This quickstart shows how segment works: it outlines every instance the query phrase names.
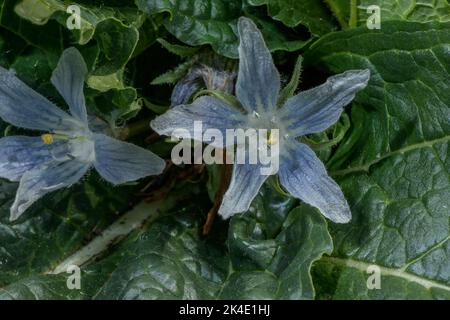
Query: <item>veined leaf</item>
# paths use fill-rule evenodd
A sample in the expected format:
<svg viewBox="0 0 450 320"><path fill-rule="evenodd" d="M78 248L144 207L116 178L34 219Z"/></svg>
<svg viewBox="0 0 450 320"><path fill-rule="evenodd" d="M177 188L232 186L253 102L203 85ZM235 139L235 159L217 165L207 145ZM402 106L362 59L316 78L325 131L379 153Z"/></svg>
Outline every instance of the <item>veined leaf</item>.
<svg viewBox="0 0 450 320"><path fill-rule="evenodd" d="M423 22L428 22L432 21L441 22L446 22L450 21L450 3L446 0L424 0L420 1L412 0L403 1L385 0L360 0L358 3L358 25L365 25L367 20L372 14L372 12L367 12L367 7L375 5L380 8L381 20L382 23L386 21L395 20L401 20Z"/></svg>
<svg viewBox="0 0 450 320"><path fill-rule="evenodd" d="M228 246L225 246L220 233L203 240L199 235L200 220L188 210L183 209L150 225L147 230L135 232L117 248L109 257L83 268L82 281L87 281L87 287L77 294L64 292L63 281L68 277L63 274L55 277L51 275L32 277L10 285L0 292L0 297L9 298L19 298L34 297L29 292L38 292L37 298L54 298L51 288L60 287L63 298L74 299L93 297L99 299L208 299L216 298L227 299L265 299L272 298L295 299L313 299L314 293L310 272L311 264L325 253L330 253L332 249L331 239L327 231L326 222L316 210L305 206L291 210L294 204L293 200L280 196L268 187L258 199L248 214L233 218L228 235ZM96 246L92 245L85 250Z"/></svg>
<svg viewBox="0 0 450 320"><path fill-rule="evenodd" d="M70 290L67 285L68 281L67 275L42 275L38 276L32 276L16 282L5 288L0 288L0 300L64 300L69 299L73 300L82 298L83 294L78 290Z"/></svg>
<svg viewBox="0 0 450 320"><path fill-rule="evenodd" d="M304 25L315 35L322 35L332 31L335 28L331 17L324 3L316 0L304 0L300 1L296 0L248 0L249 4L256 6L267 5L270 16L277 20L281 21L286 25L290 27L295 27L300 24Z"/></svg>
<svg viewBox="0 0 450 320"><path fill-rule="evenodd" d="M357 104L352 111L353 126L330 162L334 170L333 174L341 185L352 208L353 218L349 225L332 225L335 250L332 258L325 259L319 264L326 269L331 265L337 281L326 294L336 298L450 298L450 209L450 76L450 23L430 23L384 22L381 31L368 32L365 27L329 35L318 41L305 56L307 64L322 65L335 74L350 69L370 68L372 74L369 86L356 97ZM365 284L369 275L364 271L372 264L381 270L381 290L369 290ZM319 274L318 281L323 279Z"/></svg>
<svg viewBox="0 0 450 320"><path fill-rule="evenodd" d="M293 201L288 198L283 198L272 191L266 190L265 196L258 199L250 213L232 219L228 237L228 249L212 239L202 240L198 234L199 224L192 218L192 214L180 214L160 221L153 225L146 231L127 243L117 252L122 252L116 268L97 296L97 298L117 299L151 299L160 298L209 299L213 298L230 299L265 299L270 298L303 299L315 297L309 272L312 262L331 250L331 241L327 233L325 220L313 209L304 207L295 209L289 213ZM275 193L273 197L269 192Z"/></svg>
<svg viewBox="0 0 450 320"><path fill-rule="evenodd" d="M79 45L85 45L93 39L97 40L99 51L93 69L88 78L87 83L92 88L104 92L113 89L121 90L126 88L123 77L124 69L129 60L133 57L139 42L139 30L143 27L151 31L148 25L144 25L146 16L134 8L123 7L117 8L104 6L98 7L75 3L68 4L58 0L22 0L15 5L15 12L22 18L39 25L46 24L52 17L68 30L67 25L70 15L65 11L69 5L77 6L80 11L79 21L80 28L74 28L71 32ZM145 47L156 41L156 33L152 36L143 38L149 43L140 45Z"/></svg>
<svg viewBox="0 0 450 320"><path fill-rule="evenodd" d="M34 37L29 30L43 30L43 35L50 26L45 24L49 23L52 29L56 20L62 25L58 27L59 33L47 41L52 44L57 43L62 43L62 39L54 41L67 33L74 37L79 45L90 45L82 52L87 54L91 71L86 82L89 87L103 93L109 91L109 96L121 97L134 95L134 100L120 99L123 104L117 105L117 98L104 113L105 117L111 118L112 123L120 118L127 119L136 114L140 109L140 103L135 89L126 84L124 77L125 67L134 56L157 40L155 24L151 25L146 22L146 16L135 8L123 7L118 8L104 6L98 7L75 3L65 3L59 0L21 0L14 5L14 1L8 2L7 8L2 10L9 10L7 18L3 19L10 29L33 43ZM69 30L67 26L69 15L65 11L70 4L78 7L80 11L80 29ZM44 45L42 49L52 55L57 56L59 52ZM96 40L94 46L90 44L92 39ZM37 25L31 25L27 20ZM40 42L35 45L41 47Z"/></svg>
<svg viewBox="0 0 450 320"><path fill-rule="evenodd" d="M61 41L53 41L56 39L62 40L63 35L62 30L64 28L54 21L52 21L47 25L36 29L32 23L19 17L14 11L15 5L19 2L13 0L9 1L5 0L0 0L0 25L10 31L24 39L28 43L48 53L57 56L61 54L63 50L62 43ZM43 17L40 13L39 18Z"/></svg>
<svg viewBox="0 0 450 320"><path fill-rule="evenodd" d="M29 276L47 272L52 269L70 253L75 251L84 244L87 239L95 234L95 230L100 230L109 224L114 218L114 214L126 208L128 204L127 197L129 188L122 188L122 198L116 195L117 190L100 185L97 178L93 176L89 180L70 189L54 193L46 197L35 205L16 223L9 223L9 210L15 195L16 184L2 181L1 186L0 227L0 287L19 281Z"/></svg>
<svg viewBox="0 0 450 320"><path fill-rule="evenodd" d="M272 51L279 50L294 51L299 49L305 45L305 41L290 38L286 33L280 30L271 22L260 18L258 14L242 0L177 0L173 1L165 0L136 0L136 3L139 8L151 15L159 13L168 13L167 17L164 22L164 24L168 31L180 40L192 46L197 46L206 44L210 44L218 53L231 58L238 58L238 53L237 20L240 16L247 15L251 16L260 25L269 47Z"/></svg>
<svg viewBox="0 0 450 320"><path fill-rule="evenodd" d="M348 27L351 11L352 9L356 14L355 18L358 26L365 26L368 19L372 16L375 11L369 10L371 6L377 6L379 9L381 23L394 20L414 21L415 22L429 22L433 21L440 22L446 22L450 21L450 3L446 0L423 0L419 1L413 0L404 0L400 1L392 0L353 0L354 8L351 8L352 4L350 0L326 0L328 5L344 28Z"/></svg>

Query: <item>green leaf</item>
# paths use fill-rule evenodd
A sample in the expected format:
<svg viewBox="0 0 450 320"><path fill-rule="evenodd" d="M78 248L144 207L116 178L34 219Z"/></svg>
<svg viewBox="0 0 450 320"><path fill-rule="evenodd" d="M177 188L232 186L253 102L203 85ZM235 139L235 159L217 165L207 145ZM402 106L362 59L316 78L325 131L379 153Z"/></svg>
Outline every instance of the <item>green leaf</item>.
<svg viewBox="0 0 450 320"><path fill-rule="evenodd" d="M172 53L181 57L187 58L192 56L198 52L200 48L198 47L190 47L176 44L172 44L162 38L158 38L157 41L167 50Z"/></svg>
<svg viewBox="0 0 450 320"><path fill-rule="evenodd" d="M172 195L163 201L157 201L149 204L145 202L138 204L130 211L119 218L113 223L100 232L100 225L94 227L98 231L88 245L79 247L76 251L64 251L60 242L54 244L59 250L55 250L52 246L47 245L41 250L50 250L41 259L47 258L50 253L59 254L60 258L56 262L51 260L46 262L52 263L51 268L46 267L43 272L33 263L38 259L33 255L30 259L30 276L15 277L10 278L7 286L3 288L0 285L0 299L91 299L102 286L109 277L105 270L111 259L99 263L91 270L80 272L80 289L69 288L68 284L73 284L73 277L77 275L73 271L73 267L79 267L89 262L98 256L104 254L110 247L124 238L136 229L152 222L164 212L170 210L185 193L179 192L176 200ZM55 237L60 233L67 237L71 235L75 238L76 234L68 227L55 230L50 230ZM109 209L96 206L93 210L100 210L105 213ZM17 242L15 247L19 250L26 249L24 253L29 253L28 248L21 248ZM64 223L73 224L77 221L68 218ZM36 244L43 245L43 241L35 236ZM122 188L122 197L126 196L126 189ZM107 196L103 195L102 201L107 200ZM94 215L97 221L100 215ZM114 204L109 199L111 208ZM2 251L7 252L6 245ZM29 231L36 232L36 228Z"/></svg>
<svg viewBox="0 0 450 320"><path fill-rule="evenodd" d="M146 16L134 8L122 7L118 8L103 6L99 7L89 6L78 3L69 3L80 7L80 29L73 29L71 33L79 45L85 45L95 38L98 48L98 52L93 64L94 68L88 76L87 83L91 88L104 92L112 89L121 90L126 88L123 75L126 64L131 60L136 53L137 49L141 50L156 41L156 35L157 27L152 31L145 22ZM69 16L66 12L67 4L58 0L23 0L15 6L15 11L22 18L39 25L46 24L51 18L57 20L65 29ZM144 38L145 44L139 42L141 27L153 32L146 32Z"/></svg>
<svg viewBox="0 0 450 320"><path fill-rule="evenodd" d="M120 23L125 27L132 26L139 28L143 22L143 16L135 9L126 7L116 8L104 6L100 7L90 6L75 2L67 4L60 0L24 0L17 1L14 10L20 17L38 25L44 25L57 13L62 13L62 15L54 17L65 27L69 16L66 11L69 5L74 5L80 7L80 29L74 29L74 32L80 45L84 45L91 41L97 31L97 27L102 23L108 20L114 20Z"/></svg>
<svg viewBox="0 0 450 320"><path fill-rule="evenodd" d="M295 95L295 92L298 88L302 71L303 56L299 56L297 59L294 69L292 73L291 79L288 84L284 87L280 93L280 96L278 102L278 106L282 107L288 99Z"/></svg>
<svg viewBox="0 0 450 320"><path fill-rule="evenodd" d="M222 101L227 104L236 108L239 109L243 110L242 104L239 101L235 96L222 91L217 90L213 90L203 89L205 90L201 90L194 95L194 100L203 95L209 95L214 97Z"/></svg>
<svg viewBox="0 0 450 320"><path fill-rule="evenodd" d="M69 299L73 300L82 298L82 295L79 290L69 290L67 286L68 277L64 275L44 275L40 276L33 276L19 281L4 288L0 288L0 300L64 300Z"/></svg>
<svg viewBox="0 0 450 320"><path fill-rule="evenodd" d="M91 69L86 82L89 87L113 97L113 103L108 102L104 103L102 98L97 101L100 106L96 106L96 102L92 102L92 98L88 98L94 108L102 111L103 115L113 124L120 119L126 120L136 115L141 108L141 104L135 89L126 84L125 69L131 59L157 40L158 24L146 19L146 15L134 8L126 7L89 6L78 3L69 3L80 7L81 19L80 29L69 30L66 26L69 15L65 12L68 4L58 0L22 0L8 2L7 6L3 9L4 17L0 22L35 46L41 49L52 58L52 66L54 67L61 52L64 38L75 37L77 44L85 46L81 50ZM56 29L58 33L53 35L53 39L36 39L36 34L45 36L47 29Z"/></svg>
<svg viewBox="0 0 450 320"><path fill-rule="evenodd" d="M348 115L344 113L336 124L331 127L324 132L313 134L307 137L303 137L299 140L309 145L316 153L321 160L329 166L328 163L332 154L334 147L338 145L344 138L350 127L350 121Z"/></svg>
<svg viewBox="0 0 450 320"><path fill-rule="evenodd" d="M368 19L372 16L373 12L367 10L371 6L378 6L380 10L381 23L394 20L400 20L416 22L430 22L434 21L441 22L446 22L450 21L450 3L446 0L424 0L420 1L412 0L404 0L400 1L394 0L355 0L355 22L360 26L365 26ZM328 5L344 28L348 27L348 23L350 19L351 8L351 4L349 0L326 0Z"/></svg>
<svg viewBox="0 0 450 320"><path fill-rule="evenodd" d="M349 28L348 27L349 20L350 14L350 1L348 0L324 0L324 1L328 6L333 13L336 18L343 29Z"/></svg>
<svg viewBox="0 0 450 320"><path fill-rule="evenodd" d="M403 20L421 22L429 22L433 21L442 22L446 22L450 21L450 3L446 0L427 0L421 1L409 0L405 1L385 0L360 0L358 3L358 25L365 25L367 20L372 14L371 12L367 13L367 8L372 5L376 5L380 7L381 11L381 23L392 20Z"/></svg>
<svg viewBox="0 0 450 320"><path fill-rule="evenodd" d="M209 44L220 54L232 58L238 58L237 18L244 15L251 16L260 26L270 49L273 51L277 50L294 51L299 49L305 45L305 41L295 39L284 31L279 29L273 22L265 20L261 15L252 8L247 6L242 0L177 0L173 1L165 0L136 0L137 6L143 11L151 15L162 13L168 13L167 17L164 21L165 28L181 41L189 45L194 46Z"/></svg>
<svg viewBox="0 0 450 320"><path fill-rule="evenodd" d="M266 216L260 220L244 216L233 219L230 226L229 245L233 271L223 286L220 298L225 299L313 299L315 295L310 273L311 264L325 253L331 253L332 247L331 239L328 233L326 223L322 216L314 209L305 205L292 210L286 217L279 231L274 228L278 217ZM277 212L271 207L272 215ZM273 234L273 238L268 235Z"/></svg>
<svg viewBox="0 0 450 320"><path fill-rule="evenodd" d="M330 286L320 284L323 272L317 272L319 285L328 289L323 295L338 298L450 298L450 228L449 224L450 202L450 110L450 55L450 23L430 23L384 22L381 31L368 32L365 27L328 35L319 40L304 57L307 64L325 67L334 74L351 69L370 68L372 75L368 87L358 95L352 113L353 126L330 162L332 173L340 184L351 206L353 216L352 223L345 225L333 225L331 229L335 245L335 250L332 258L323 259L320 266L326 270L331 268L337 276L337 282ZM379 266L382 277L380 290L368 290L365 283L369 275L365 272L370 265Z"/></svg>
<svg viewBox="0 0 450 320"><path fill-rule="evenodd" d="M321 1L313 0L304 0L300 1L296 0L248 0L249 4L256 6L267 5L270 16L282 22L287 26L291 27L295 27L301 24L307 27L313 35L317 35L320 36L332 31L334 28L331 15L327 12L326 7Z"/></svg>
<svg viewBox="0 0 450 320"><path fill-rule="evenodd" d="M203 218L192 213L198 210L191 206L187 209L178 210L150 225L147 230L134 233L115 250L113 254L98 262L84 268L84 275L95 275L104 282L93 295L99 299L210 299L215 298L232 299L245 298L249 299L272 298L299 299L310 299L314 297L310 269L313 262L332 250L331 240L327 230L326 222L316 210L305 206L291 210L295 202L266 188L262 196L258 197L249 213L233 218L228 233L228 246L224 244L222 233L215 229L216 233L206 238L200 236L199 231Z"/></svg>
<svg viewBox="0 0 450 320"><path fill-rule="evenodd" d="M129 188L121 188L122 196L117 195L118 190L99 184L98 178L93 175L88 181L78 184L72 188L53 193L41 200L35 205L16 223L9 223L9 210L14 198L17 184L2 181L0 188L1 201L0 210L0 287L13 283L29 276L47 272L53 268L68 255L78 249L95 231L103 228L111 222L115 213L126 208L128 204Z"/></svg>
<svg viewBox="0 0 450 320"><path fill-rule="evenodd" d="M80 272L80 280L79 284L81 289L78 289L75 285L75 277L79 275L70 268L67 273L65 269L61 274L50 274L34 275L20 280L0 289L0 301L5 300L74 300L91 299L98 289L104 283L105 279L104 275L100 275L93 273Z"/></svg>
<svg viewBox="0 0 450 320"><path fill-rule="evenodd" d="M153 85L170 84L174 84L184 76L186 75L186 74L195 62L194 60L188 60L180 65L176 68L165 73L152 80L151 84Z"/></svg>

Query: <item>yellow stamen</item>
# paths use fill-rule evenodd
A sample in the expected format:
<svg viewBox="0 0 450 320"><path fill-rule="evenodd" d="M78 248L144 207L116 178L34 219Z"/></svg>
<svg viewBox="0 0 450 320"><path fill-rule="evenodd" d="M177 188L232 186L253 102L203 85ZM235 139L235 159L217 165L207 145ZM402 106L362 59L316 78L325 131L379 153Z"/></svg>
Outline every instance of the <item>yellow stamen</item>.
<svg viewBox="0 0 450 320"><path fill-rule="evenodd" d="M278 143L278 141L273 133L273 131L270 131L268 141L268 145L274 145Z"/></svg>
<svg viewBox="0 0 450 320"><path fill-rule="evenodd" d="M43 134L41 137L44 144L49 145L53 143L54 141L54 135L50 134Z"/></svg>

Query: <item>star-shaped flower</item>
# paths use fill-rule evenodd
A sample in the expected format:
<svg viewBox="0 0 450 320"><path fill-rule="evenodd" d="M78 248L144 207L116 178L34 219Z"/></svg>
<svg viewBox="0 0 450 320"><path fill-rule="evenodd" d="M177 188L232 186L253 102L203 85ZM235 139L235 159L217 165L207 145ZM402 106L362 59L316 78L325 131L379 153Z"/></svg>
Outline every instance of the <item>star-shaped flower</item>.
<svg viewBox="0 0 450 320"><path fill-rule="evenodd" d="M10 221L17 220L33 203L46 194L61 188L70 186L79 181L93 165L103 178L115 185L139 179L146 176L159 174L163 171L165 164L163 160L149 151L134 145L114 139L104 134L91 132L89 126L84 94L84 82L88 69L81 55L74 47L65 50L51 78L53 84L69 106L71 115L60 109L44 97L23 83L13 72L0 67L0 118L18 127L48 132L39 137L19 136L11 136L0 139L0 177L20 182L16 197L11 209Z"/></svg>
<svg viewBox="0 0 450 320"><path fill-rule="evenodd" d="M365 88L370 77L370 70L354 70L330 77L323 85L300 93L288 99L281 107L277 106L281 87L280 76L260 32L249 18L240 18L238 25L240 40L239 54L240 60L238 77L236 87L236 96L242 106L242 111L222 101L212 97L202 97L194 101L192 105L180 105L152 121L152 126L159 134L170 135L177 129L186 129L194 137L194 121L202 121L203 130L214 128L223 131L233 128L279 130L280 166L278 174L281 185L292 195L319 209L323 215L338 223L347 223L351 218L351 213L347 202L337 183L329 177L325 167L310 147L297 141L298 137L323 131L338 121L344 107L354 99L356 93ZM223 199L219 212L226 219L234 214L247 211L262 185L269 176L261 175L261 165L243 164L235 164L230 185Z"/></svg>

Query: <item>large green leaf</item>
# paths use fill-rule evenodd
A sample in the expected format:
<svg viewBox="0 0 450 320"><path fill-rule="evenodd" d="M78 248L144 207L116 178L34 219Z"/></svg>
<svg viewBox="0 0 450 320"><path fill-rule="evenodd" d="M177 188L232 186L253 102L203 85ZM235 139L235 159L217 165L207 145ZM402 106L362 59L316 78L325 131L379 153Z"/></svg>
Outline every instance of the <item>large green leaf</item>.
<svg viewBox="0 0 450 320"><path fill-rule="evenodd" d="M347 28L348 26L349 21L350 17L350 1L348 0L324 0L324 1L328 6L340 24L342 28Z"/></svg>
<svg viewBox="0 0 450 320"><path fill-rule="evenodd" d="M136 89L128 85L124 75L126 66L131 59L149 46L156 40L158 27L156 23L151 23L144 14L135 8L126 7L88 6L82 3L69 3L80 7L80 29L69 30L66 26L69 16L66 12L67 4L58 0L23 0L21 1L8 1L2 8L1 24L24 39L29 43L45 52L51 59L51 67L56 66L57 59L63 50L64 42L70 38L74 39L80 45L87 46L81 50L90 67L90 71L87 81L88 86L96 90L88 99L91 106L97 108L109 122L114 123L119 119L128 119L134 116L141 108L141 102L138 98ZM106 102L101 94L107 92L110 101Z"/></svg>
<svg viewBox="0 0 450 320"><path fill-rule="evenodd" d="M134 187L125 187L115 188L101 180L96 174L90 174L74 187L56 192L50 194L31 207L18 221L13 223L9 222L9 213L17 187L17 183L11 183L4 180L0 180L0 287L21 281L30 276L35 276L49 271L57 265L69 255L84 245L92 237L115 219L118 213L128 208L129 200ZM62 99L51 84L49 80L58 57L40 49L25 46L26 50L21 46L17 47L14 43L19 42L15 36L9 34L7 38L9 45L6 46L3 36L1 42L7 50L7 57L1 57L2 66L15 69L19 77L29 85L53 101L61 102ZM36 133L9 127L8 132L12 135L36 135ZM0 120L3 137L3 131L7 125Z"/></svg>
<svg viewBox="0 0 450 320"><path fill-rule="evenodd" d="M51 54L58 55L63 51L63 44L61 40L64 40L62 30L64 29L59 24L52 20L46 27L37 28L30 22L19 17L14 11L15 6L18 1L0 0L0 25L4 28L14 33L24 39L26 42ZM61 41L55 41L55 39L59 39Z"/></svg>
<svg viewBox="0 0 450 320"><path fill-rule="evenodd" d="M165 20L164 24L168 31L182 41L190 45L195 46L209 44L219 53L231 58L238 58L237 20L240 16L247 15L252 17L260 26L270 49L273 51L278 50L295 51L302 47L306 41L295 39L284 30L280 30L273 22L264 19L242 0L136 0L137 6L142 10L152 15L163 12L168 13L168 17Z"/></svg>
<svg viewBox="0 0 450 320"><path fill-rule="evenodd" d="M364 28L331 34L318 41L307 54L306 63L323 66L333 73L351 69L369 68L372 74L369 87L357 96L352 112L353 127L330 162L333 173L342 187L351 205L353 216L352 222L347 225L333 225L332 230L335 246L333 257L323 260L320 265L324 271L332 266L337 282L330 286L322 285L328 295L339 298L450 298L450 174L450 76L450 23L431 23L385 22L380 31L369 32ZM365 272L370 265L380 266L382 275L381 290L368 290L365 283L368 276ZM324 281L326 272L319 272L318 282Z"/></svg>
<svg viewBox="0 0 450 320"><path fill-rule="evenodd" d="M69 290L67 284L68 278L64 275L43 275L39 276L33 276L16 282L4 288L0 288L0 300L50 300L81 299L84 295L78 290Z"/></svg>
<svg viewBox="0 0 450 320"><path fill-rule="evenodd" d="M114 270L116 262L115 257L107 259L97 264L89 270L81 272L80 267L98 256L105 254L111 246L120 241L134 230L155 220L161 213L170 209L175 204L174 197L148 204L144 202L140 203L127 213L121 216L106 228L98 226L93 230L92 238L87 245L81 247L74 251L66 251L61 249L58 253L60 257L51 267L41 270L35 265L30 271L30 275L16 279L3 288L0 285L0 299L90 299L95 295L109 277L109 273ZM107 211L109 210L98 206L94 209ZM36 239L36 244L42 245L42 239ZM56 251L52 246L48 246L44 249ZM64 235L70 231L66 228L61 231ZM60 230L54 230L53 234L58 235ZM77 282L81 288L73 287ZM80 275L78 282L74 279ZM115 217L110 216L109 222Z"/></svg>
<svg viewBox="0 0 450 320"><path fill-rule="evenodd" d="M289 212L292 200L269 194L270 190L266 190L263 196L259 197L251 211L245 215L233 218L228 235L228 247L213 238L202 239L199 235L199 224L190 213L179 214L157 222L145 231L123 245L116 254L121 256L116 268L97 296L97 298L128 299L182 298L187 299L272 299L276 298L293 299L310 299L315 296L309 271L313 261L321 257L323 253L332 251L331 240L327 232L325 220L311 208L302 207Z"/></svg>
<svg viewBox="0 0 450 320"><path fill-rule="evenodd" d="M178 210L150 225L147 230L137 231L117 247L110 256L84 268L81 282L87 285L77 294L66 289L65 282L68 276L63 274L29 277L0 290L0 298L50 298L78 299L82 298L113 299L210 299L214 298L229 299L313 299L314 293L310 271L311 265L325 253L330 253L332 249L331 239L327 231L327 224L320 214L310 207L304 206L291 210L295 202L291 199L282 197L265 187L263 194L257 199L249 213L233 218L228 233L227 246L221 231L205 238L199 235L202 217L193 213L193 207ZM75 252L73 261L85 254ZM87 250L91 250L96 245L90 245Z"/></svg>
<svg viewBox="0 0 450 320"><path fill-rule="evenodd" d="M347 27L351 19L353 19L352 23L356 25L365 26L367 21L375 11L368 9L372 6L379 6L380 12L381 23L394 20L400 20L420 22L432 22L430 21L446 22L450 21L450 3L446 0L423 0L419 1L413 0L404 0L400 1L396 0L325 0L343 27ZM354 17L351 18L352 13Z"/></svg>
<svg viewBox="0 0 450 320"><path fill-rule="evenodd" d="M16 184L1 181L0 231L0 287L15 282L28 276L47 272L52 269L68 255L80 248L96 231L104 228L115 218L115 214L128 206L126 189L122 189L122 197L117 197L118 190L102 186L96 177L92 176L89 180L72 188L51 194L32 207L18 222L13 223L9 222L9 209L15 196Z"/></svg>
<svg viewBox="0 0 450 320"><path fill-rule="evenodd" d="M88 6L81 3L71 2L70 5L77 5L80 9L80 29L68 30L66 26L69 16L65 11L69 4L58 0L23 0L13 4L7 4L23 19L13 18L20 21L18 28L11 25L12 29L28 39L28 30L47 30L46 24L53 19L61 24L62 29L73 37L79 45L87 45L95 38L97 49L95 54L89 53L93 57L92 68L86 83L92 88L102 92L114 89L117 95L129 94L119 92L123 90L134 90L125 83L124 76L125 66L135 55L157 40L157 29L156 24L146 23L146 16L135 8L124 7ZM132 113L139 108L135 98L129 105L118 107L126 114ZM31 27L26 20L39 26ZM19 27L25 23L27 28ZM15 15L10 10L9 15ZM59 33L55 38L60 37Z"/></svg>
<svg viewBox="0 0 450 320"><path fill-rule="evenodd" d="M295 0L247 0L250 4L255 6L264 5L268 5L269 14L275 19L281 21L286 25L290 27L295 27L300 24L304 25L315 35L322 35L332 31L334 27L332 19L323 2L315 0L305 0L301 1Z"/></svg>
<svg viewBox="0 0 450 320"><path fill-rule="evenodd" d="M97 27L107 20L114 20L120 23L124 27L133 26L138 28L142 25L144 17L134 8L123 7L117 8L103 6L99 7L95 6L87 6L81 2L71 2L70 5L78 6L80 9L80 29L73 29L78 43L84 45L91 41L97 31ZM66 12L68 4L63 1L57 0L21 0L15 5L14 10L19 16L37 25L44 25L54 16L65 27L70 17ZM62 15L54 15L61 12L65 14Z"/></svg>
<svg viewBox="0 0 450 320"><path fill-rule="evenodd" d="M381 18L381 22L392 20L404 20L422 22L428 22L433 21L446 22L450 21L450 3L446 0L423 0L419 1L413 0L405 0L401 1L389 0L360 0L358 3L358 15L359 25L365 25L367 18L373 13L367 12L367 8L372 5L376 5L380 7Z"/></svg>

